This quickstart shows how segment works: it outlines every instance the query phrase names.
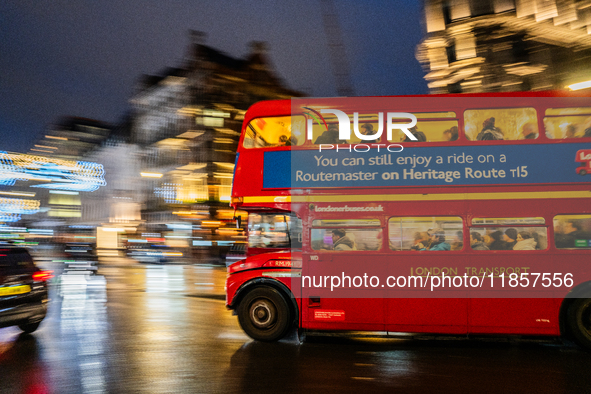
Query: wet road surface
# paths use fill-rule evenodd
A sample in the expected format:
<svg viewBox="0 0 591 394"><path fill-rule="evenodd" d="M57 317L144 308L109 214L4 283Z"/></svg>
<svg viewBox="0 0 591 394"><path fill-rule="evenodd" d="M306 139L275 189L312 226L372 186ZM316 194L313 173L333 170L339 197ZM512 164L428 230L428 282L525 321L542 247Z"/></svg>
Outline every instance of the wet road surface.
<svg viewBox="0 0 591 394"><path fill-rule="evenodd" d="M119 258L101 266L97 275L83 280L62 276L53 285L53 297L49 315L36 333L27 336L15 328L0 329L0 393L289 393L312 392L347 393L370 392L422 393L441 392L581 393L591 391L591 353L554 341L445 338L423 339L340 338L325 336L309 336L303 345L293 336L278 343L267 344L252 341L242 332L235 317L225 309L223 291L225 268L200 265L146 265Z"/></svg>

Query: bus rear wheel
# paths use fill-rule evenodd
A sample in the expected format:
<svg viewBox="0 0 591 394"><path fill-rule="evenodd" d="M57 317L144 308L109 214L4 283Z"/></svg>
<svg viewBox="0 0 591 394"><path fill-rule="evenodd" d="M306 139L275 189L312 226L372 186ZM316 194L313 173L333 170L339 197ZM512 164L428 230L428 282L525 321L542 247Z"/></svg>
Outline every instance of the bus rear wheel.
<svg viewBox="0 0 591 394"><path fill-rule="evenodd" d="M568 310L568 324L574 338L577 343L588 350L591 350L591 298L578 298L570 306Z"/></svg>
<svg viewBox="0 0 591 394"><path fill-rule="evenodd" d="M287 303L284 297L275 289L268 287L259 287L249 292L240 303L238 310L238 318L240 325L247 335L256 340L269 342L278 340L284 337L289 328L290 316L290 311Z"/></svg>

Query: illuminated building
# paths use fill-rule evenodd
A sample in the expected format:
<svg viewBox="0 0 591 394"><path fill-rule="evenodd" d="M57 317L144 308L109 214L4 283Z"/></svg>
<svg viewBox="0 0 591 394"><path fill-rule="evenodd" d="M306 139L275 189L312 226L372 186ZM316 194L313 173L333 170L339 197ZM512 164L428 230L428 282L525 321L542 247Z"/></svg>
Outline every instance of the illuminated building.
<svg viewBox="0 0 591 394"><path fill-rule="evenodd" d="M101 150L104 144L113 134L116 128L110 124L96 120L71 116L63 116L41 133L29 150L29 155L17 155L19 166L25 168L28 177L34 177L38 171L42 176L24 186L29 187L34 190L41 202L40 213L25 218L39 226L55 227L82 224L90 219L84 212L86 207L99 208L85 203L86 197L95 194L105 195L105 169L100 161L88 158L95 152ZM96 195L90 200L96 202ZM101 201L102 205L108 201ZM109 176L113 175L110 171Z"/></svg>
<svg viewBox="0 0 591 394"><path fill-rule="evenodd" d="M131 139L139 148L143 189L146 199L141 218L146 221L147 231L157 232L176 223L194 224L195 228L202 229L200 245L212 245L211 240L220 239L220 227L231 220L232 214L228 214L232 177L237 146L244 114L247 108L257 101L269 99L288 99L302 94L285 87L281 79L277 77L269 61L265 43L251 43L249 54L244 58L235 58L204 44L204 33L191 32L191 42L185 59L180 67L167 69L159 76L147 76L142 79L135 94L132 98L133 116Z"/></svg>
<svg viewBox="0 0 591 394"><path fill-rule="evenodd" d="M82 216L81 203L81 194L97 191L106 185L104 168L101 164L84 160L66 160L49 156L15 153L1 151L0 157L0 240L35 246L40 238L47 239L60 234L62 229L69 224L80 220ZM19 222L18 226L13 226L14 222ZM54 228L58 228L58 232L54 233Z"/></svg>
<svg viewBox="0 0 591 394"><path fill-rule="evenodd" d="M77 117L63 117L41 134L30 149L29 153L33 155L43 155L68 160L78 160L91 152L102 144L110 135L113 129L112 125L96 120Z"/></svg>
<svg viewBox="0 0 591 394"><path fill-rule="evenodd" d="M424 0L425 25L427 34L417 48L416 55L426 73L425 78L431 93L494 92L562 89L573 84L591 80L591 2L584 0Z"/></svg>
<svg viewBox="0 0 591 394"><path fill-rule="evenodd" d="M141 220L140 210L143 199L139 174L141 166L138 159L140 155L138 146L129 142L129 138L131 127L131 119L127 116L119 126L115 127L108 139L104 141L101 148L95 150L86 157L93 162L102 163L104 167L106 185L95 192L85 194L82 207L84 224L97 226L106 225L138 225Z"/></svg>

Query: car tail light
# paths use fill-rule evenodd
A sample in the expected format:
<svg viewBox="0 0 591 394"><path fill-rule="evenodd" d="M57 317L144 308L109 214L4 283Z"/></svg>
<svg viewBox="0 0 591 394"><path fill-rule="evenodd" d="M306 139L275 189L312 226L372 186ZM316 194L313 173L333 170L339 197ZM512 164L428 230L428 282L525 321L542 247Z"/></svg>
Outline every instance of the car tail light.
<svg viewBox="0 0 591 394"><path fill-rule="evenodd" d="M44 271L39 271L34 273L33 276L33 280L38 282L47 281L52 278L54 277L53 272L54 271L46 270L42 270Z"/></svg>

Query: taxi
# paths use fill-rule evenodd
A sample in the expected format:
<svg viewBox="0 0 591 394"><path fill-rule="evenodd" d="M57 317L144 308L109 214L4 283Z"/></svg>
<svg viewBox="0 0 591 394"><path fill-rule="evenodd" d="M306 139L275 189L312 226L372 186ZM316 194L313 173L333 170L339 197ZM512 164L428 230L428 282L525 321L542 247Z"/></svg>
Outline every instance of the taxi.
<svg viewBox="0 0 591 394"><path fill-rule="evenodd" d="M53 276L53 272L39 269L26 249L22 248L1 246L0 251L0 328L11 326L17 326L26 333L34 332L46 316L49 299L48 292L48 282Z"/></svg>

